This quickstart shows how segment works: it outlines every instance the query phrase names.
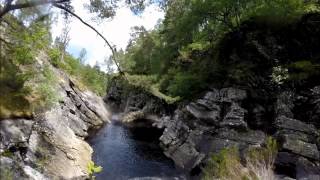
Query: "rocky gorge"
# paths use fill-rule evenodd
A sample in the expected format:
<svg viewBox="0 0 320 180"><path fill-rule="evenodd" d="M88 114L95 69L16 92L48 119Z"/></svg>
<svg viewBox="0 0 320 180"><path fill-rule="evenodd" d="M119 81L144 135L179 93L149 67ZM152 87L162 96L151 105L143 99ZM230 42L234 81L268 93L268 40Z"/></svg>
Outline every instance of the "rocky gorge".
<svg viewBox="0 0 320 180"><path fill-rule="evenodd" d="M210 153L216 153L225 148L238 147L240 152L244 152L251 147L260 147L264 145L267 136L272 136L280 143L279 151L275 162L276 168L279 178L288 176L289 177L299 179L320 179L319 152L319 137L318 124L314 121L303 119L298 119L294 112L294 108L298 106L298 101L304 100L304 106L310 107L309 111L304 112L313 120L319 119L320 86L307 90L308 93L303 95L291 92L283 92L278 95L271 107L266 107L261 105L251 106L250 94L245 90L234 88L212 89L204 94L201 98L180 107L171 107L164 102L149 94L138 89L127 94L123 93L123 89L114 83L105 99L106 102L115 106L120 107L124 110L123 118L128 123L144 120L149 128L154 128L163 129L163 133L160 139L160 144L166 156L174 160L176 165L193 173L200 172ZM273 112L267 112L269 108ZM268 113L272 113L271 117Z"/></svg>
<svg viewBox="0 0 320 180"><path fill-rule="evenodd" d="M308 14L300 21L292 25L274 29L265 24L257 24L245 23L236 31L228 33L221 43L220 62L223 67L222 73L226 76L191 98L175 103L168 103L163 99L142 88L131 85L124 76L114 77L108 84L106 95L103 99L89 91L81 90L74 79L70 78L63 70L56 68L49 62L46 54L40 53L37 58L36 67L41 70L45 66L50 68L58 79L58 83L53 90L59 95L59 100L51 107L29 117L13 117L0 120L0 162L1 178L24 179L89 179L88 165L92 160L93 149L86 141L92 131L99 129L111 121L111 115L120 114L119 118L127 127L143 127L153 132L160 133L159 144L166 157L172 159L177 167L182 169L196 179L200 179L204 169L212 154L218 153L225 149L236 147L240 152L240 157L244 159L247 151L253 148L266 146L266 141L270 136L278 142L278 151L274 162L277 179L307 179L316 180L320 179L320 86L316 67L310 77L297 83L287 77L288 66L306 59L317 61L320 56L319 50L320 34L319 24L320 18L319 14ZM114 126L108 129L117 129L120 134L125 134L126 128ZM160 179L151 177L136 177L142 179Z"/></svg>
<svg viewBox="0 0 320 180"><path fill-rule="evenodd" d="M174 105L141 88L128 85L125 79L115 78L111 83L104 100L110 106L123 112L123 121L130 125L143 122L149 127L162 129L163 133L159 139L162 148L166 156L174 160L176 165L194 174L200 174L212 153L217 153L226 148L237 147L242 157L251 147L264 147L268 137L274 138L278 144L278 151L275 161L275 171L278 179L320 179L320 138L319 134L320 104L320 89L318 76L311 75L308 80L294 79L303 75L293 71L291 77L295 80L281 81L288 78L288 69L284 70L282 68L290 66L290 61L297 64L301 63L301 59L319 59L319 53L319 14L310 14L303 17L299 22L286 26L275 28L265 23L243 23L240 29L226 35L220 46L221 50L219 55L223 70L226 75L216 82L209 88L191 99ZM317 68L313 70L309 69L309 73L319 72ZM282 72L278 73L279 68Z"/></svg>

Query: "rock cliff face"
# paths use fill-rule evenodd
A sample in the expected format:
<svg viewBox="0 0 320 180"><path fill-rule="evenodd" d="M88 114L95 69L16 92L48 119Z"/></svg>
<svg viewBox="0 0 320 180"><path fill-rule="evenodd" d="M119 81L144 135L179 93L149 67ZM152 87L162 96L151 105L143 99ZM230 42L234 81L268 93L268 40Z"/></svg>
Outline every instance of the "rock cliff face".
<svg viewBox="0 0 320 180"><path fill-rule="evenodd" d="M101 98L90 92L83 92L79 90L72 80L61 71L50 66L54 72L54 75L59 78L59 85L54 89L58 94L59 102L49 109L44 112L36 114L33 119L24 119L24 118L0 120L0 162L1 178L11 177L14 179L84 179L88 177L87 166L91 159L92 149L84 140L88 135L89 129L100 127L102 124L109 121L109 114ZM43 62L46 62L45 57L43 57Z"/></svg>
<svg viewBox="0 0 320 180"><path fill-rule="evenodd" d="M315 179L320 178L319 139L319 126L314 119L320 119L319 112L319 104L320 100L319 92L320 86L304 91L304 95L287 91L279 94L271 105L271 109L258 104L254 107L249 104L257 104L250 97L247 91L236 88L213 89L209 91L201 98L184 106L179 107L174 111L153 111L166 104L157 104L156 109L153 102L158 101L156 97L140 91L132 91L128 94L119 94L121 87L117 86L115 92L111 87L105 100L108 103L121 105L117 107L126 107L125 114L139 114L139 116L132 117L131 124L137 119L148 119L152 115L159 118L149 119L156 128L164 129L163 134L160 138L160 144L163 149L165 154L175 162L177 166L190 171L200 168L206 161L210 153L219 151L225 148L232 147L238 147L241 153L246 151L250 147L263 146L268 135L274 137L279 143L279 152L276 161L276 172L282 174L299 179ZM303 112L299 111L295 112L297 106L309 107L308 111ZM149 98L133 98L138 96L138 94ZM299 118L305 114L304 119ZM263 122L264 125L256 126ZM304 103L298 103L303 99ZM269 116L270 112L274 115Z"/></svg>

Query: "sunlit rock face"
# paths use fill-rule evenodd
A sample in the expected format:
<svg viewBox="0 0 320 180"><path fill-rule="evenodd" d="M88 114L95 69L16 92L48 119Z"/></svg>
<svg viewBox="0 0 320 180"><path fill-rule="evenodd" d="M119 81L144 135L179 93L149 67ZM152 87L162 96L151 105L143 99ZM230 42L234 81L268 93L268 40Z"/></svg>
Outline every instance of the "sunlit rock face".
<svg viewBox="0 0 320 180"><path fill-rule="evenodd" d="M100 127L105 123L109 122L109 114L102 99L89 91L84 92L80 90L68 76L63 72L53 67L48 63L46 54L43 54L38 57L37 65L40 68L45 65L50 67L59 81L58 86L53 90L59 96L59 101L49 109L43 109L42 112L34 114L34 118L28 119L18 118L20 119L5 119L0 121L0 150L1 172L7 172L7 174L1 173L1 177L13 177L13 179L82 179L88 178L87 166L90 161L93 150L84 139L89 135L89 130Z"/></svg>

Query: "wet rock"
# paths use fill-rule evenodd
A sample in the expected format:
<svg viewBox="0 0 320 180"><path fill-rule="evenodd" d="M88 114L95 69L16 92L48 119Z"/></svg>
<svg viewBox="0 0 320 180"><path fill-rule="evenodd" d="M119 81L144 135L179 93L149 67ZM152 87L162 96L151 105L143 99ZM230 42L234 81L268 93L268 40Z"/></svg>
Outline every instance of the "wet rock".
<svg viewBox="0 0 320 180"><path fill-rule="evenodd" d="M308 120L309 115L304 115L300 113L308 114L313 105L308 104L308 99L305 97L309 95L301 96L297 96L294 93L285 92L278 96L276 107L276 116L274 124L276 128L276 132L274 135L277 139L279 143L279 152L275 163L277 167L289 170L291 171L289 175L298 179L319 179L318 175L319 165L319 160L320 154L319 150L317 146L317 140L319 137L319 133L314 125L310 123L313 121ZM295 110L299 113L298 116L295 115L294 109L295 105L295 102L298 106ZM294 116L299 117L304 118L303 121L297 119L293 119ZM294 101L295 95L296 97L296 101ZM301 111L298 107L302 107Z"/></svg>
<svg viewBox="0 0 320 180"><path fill-rule="evenodd" d="M197 165L204 159L205 155L200 153L194 148L194 144L193 144L190 142L186 142L181 145L177 147L171 147L167 149L164 153L168 156L172 158L178 166L182 168L187 170L191 170L193 168Z"/></svg>
<svg viewBox="0 0 320 180"><path fill-rule="evenodd" d="M317 130L316 129L312 124L308 124L298 120L289 118L284 116L281 116L277 118L275 124L277 128L281 130L282 129L292 130L294 131L303 132L303 133L317 136L318 134Z"/></svg>
<svg viewBox="0 0 320 180"><path fill-rule="evenodd" d="M220 90L214 89L206 93L205 96L189 104L180 110L177 110L172 118L167 117L160 125L166 127L164 132L160 139L163 148L166 155L174 160L177 165L185 169L191 170L193 168L199 165L207 156L212 151L216 151L228 147L241 144L243 145L256 144L260 144L264 141L265 137L264 133L260 132L246 132L248 128L245 118L246 110L240 106L242 100L244 100L247 96L246 91L233 88L227 88ZM227 127L227 128L216 131L214 127ZM205 132L210 132L216 134L218 134L213 137ZM224 116L222 110L226 111ZM185 115L190 113L191 117ZM241 133L237 131L243 131L246 133Z"/></svg>
<svg viewBox="0 0 320 180"><path fill-rule="evenodd" d="M187 125L180 120L180 117L177 113L175 117L179 119L174 119L168 121L165 129L163 134L160 138L160 144L164 151L165 155L169 157L174 160L174 161L178 166L187 170L190 170L199 164L204 159L205 155L199 151L196 147L199 141L198 137L200 137L201 132L191 130Z"/></svg>
<svg viewBox="0 0 320 180"><path fill-rule="evenodd" d="M304 157L310 158L315 160L319 160L319 152L317 147L315 144L311 144L297 139L292 137L293 136L283 136L283 137L282 149L293 153L298 154Z"/></svg>
<svg viewBox="0 0 320 180"><path fill-rule="evenodd" d="M297 162L296 171L297 172L296 177L299 180L319 180L320 178L320 166L315 164L304 158L300 157Z"/></svg>
<svg viewBox="0 0 320 180"><path fill-rule="evenodd" d="M219 102L221 98L220 97L220 91L217 89L211 89L211 91L207 92L203 98L203 100L205 100L211 102Z"/></svg>
<svg viewBox="0 0 320 180"><path fill-rule="evenodd" d="M213 91L206 92L205 96L202 98L197 100L196 103L198 105L209 110L215 110L217 109L219 105L216 103L220 102L220 94L219 90L215 89L213 89Z"/></svg>
<svg viewBox="0 0 320 180"><path fill-rule="evenodd" d="M220 126L224 127L228 127L237 129L242 130L247 130L248 128L248 126L246 122L245 121L245 115L247 112L245 109L241 108L238 104L234 103L233 103L230 108L230 110L226 115L223 120L220 124Z"/></svg>
<svg viewBox="0 0 320 180"><path fill-rule="evenodd" d="M160 138L161 143L162 147L166 149L167 148L171 146L174 146L186 140L190 131L189 127L182 122L180 121L176 121L172 120L168 122L167 122L166 126L168 127L166 128L165 129L163 134Z"/></svg>
<svg viewBox="0 0 320 180"><path fill-rule="evenodd" d="M275 162L275 165L276 163L278 167L286 167L292 171L294 171L296 166L296 163L298 159L298 155L287 152L278 152L277 155Z"/></svg>
<svg viewBox="0 0 320 180"><path fill-rule="evenodd" d="M210 109L209 109L203 106L195 104L196 103L190 103L190 104L186 106L186 110L196 118L205 122L212 125L216 124L220 119L220 107L216 105L214 109L212 105Z"/></svg>
<svg viewBox="0 0 320 180"><path fill-rule="evenodd" d="M246 132L239 132L232 129L226 129L222 128L217 131L217 136L215 137L219 137L221 139L231 140L237 142L243 142L247 144L258 146L264 143L266 139L266 135L264 132L260 131L255 131L251 130Z"/></svg>

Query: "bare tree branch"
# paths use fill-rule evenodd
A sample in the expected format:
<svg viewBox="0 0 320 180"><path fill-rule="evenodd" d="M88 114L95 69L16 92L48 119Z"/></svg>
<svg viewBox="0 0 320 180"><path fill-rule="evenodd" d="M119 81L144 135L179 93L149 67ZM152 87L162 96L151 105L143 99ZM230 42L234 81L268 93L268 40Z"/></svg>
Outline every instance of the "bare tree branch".
<svg viewBox="0 0 320 180"><path fill-rule="evenodd" d="M116 51L106 38L97 30L92 26L86 22L80 17L70 10L63 6L59 4L53 4L53 6L63 10L75 17L85 25L94 31L103 39L110 49L112 53L112 58L114 62L117 67L118 71L119 71L120 75L125 75L123 71L121 69L116 59Z"/></svg>
<svg viewBox="0 0 320 180"><path fill-rule="evenodd" d="M112 58L117 67L118 71L119 71L120 75L125 75L123 71L121 69L116 59L116 51L106 38L97 30L92 26L86 22L80 17L69 9L61 4L62 3L71 1L69 0L36 0L19 4L12 4L13 0L7 0L5 6L2 8L0 8L0 20L2 20L2 17L9 12L14 10L19 9L34 7L43 5L50 4L57 8L61 9L75 17L79 20L85 25L90 28L94 31L103 39L110 49L112 53Z"/></svg>
<svg viewBox="0 0 320 180"><path fill-rule="evenodd" d="M69 0L36 0L19 4L12 4L13 0L7 0L5 5L4 8L0 9L0 19L6 14L11 11L18 9L20 9L34 7L48 4L52 4L55 3L55 4L67 2L71 1Z"/></svg>

